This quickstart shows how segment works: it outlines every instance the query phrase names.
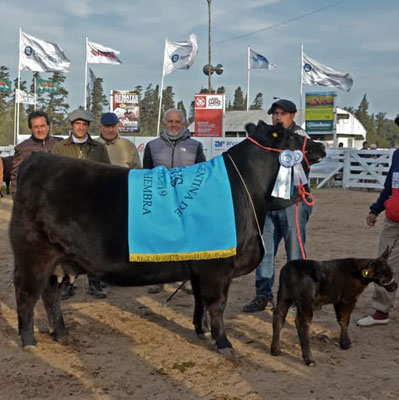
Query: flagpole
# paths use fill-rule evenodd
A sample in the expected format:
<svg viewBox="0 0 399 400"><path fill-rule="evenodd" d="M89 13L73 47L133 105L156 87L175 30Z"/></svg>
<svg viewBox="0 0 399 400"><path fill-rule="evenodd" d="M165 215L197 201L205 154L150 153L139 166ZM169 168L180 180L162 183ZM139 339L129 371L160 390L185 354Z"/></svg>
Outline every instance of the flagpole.
<svg viewBox="0 0 399 400"><path fill-rule="evenodd" d="M37 92L36 94L37 86L37 79L35 75L34 78L34 109L36 112L37 104Z"/></svg>
<svg viewBox="0 0 399 400"><path fill-rule="evenodd" d="M299 125L302 125L304 121L304 116L302 106L303 108L303 43L301 46L301 67L300 86L300 101L301 119L301 124Z"/></svg>
<svg viewBox="0 0 399 400"><path fill-rule="evenodd" d="M14 138L14 145L16 145L18 141L19 129L19 121L20 123L19 117L19 113L20 109L19 104L19 100L17 103L17 93L19 97L20 88L21 72L20 74L21 68L21 56L20 58L21 52L21 26L19 29L19 52L18 71L17 88L17 92L15 96L15 100L16 104L15 106L16 110L16 122L15 126L16 126Z"/></svg>
<svg viewBox="0 0 399 400"><path fill-rule="evenodd" d="M84 106L85 111L87 108L87 72L88 68L87 57L88 39L88 37L86 37L85 55L85 81L84 85L85 89Z"/></svg>
<svg viewBox="0 0 399 400"><path fill-rule="evenodd" d="M166 37L165 44L164 59L163 64L162 75L160 93L159 109L158 113L157 130L157 136L159 136L160 130L160 123L161 113L162 101L163 93L164 77L165 73L164 69L165 63L165 59L167 51L167 39Z"/></svg>
<svg viewBox="0 0 399 400"><path fill-rule="evenodd" d="M247 108L247 113L249 110L249 102L250 84L250 46L248 45L247 63Z"/></svg>

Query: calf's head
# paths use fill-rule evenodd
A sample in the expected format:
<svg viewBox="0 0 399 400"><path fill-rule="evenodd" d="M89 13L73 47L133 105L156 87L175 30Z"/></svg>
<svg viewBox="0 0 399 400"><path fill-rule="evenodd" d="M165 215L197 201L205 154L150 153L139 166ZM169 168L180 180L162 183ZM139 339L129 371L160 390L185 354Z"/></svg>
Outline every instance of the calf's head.
<svg viewBox="0 0 399 400"><path fill-rule="evenodd" d="M374 282L383 287L388 291L392 292L396 290L398 286L397 282L393 278L393 272L388 262L388 259L390 254L390 250L389 245L380 257L379 257L370 261L366 267L361 270L362 276L368 280Z"/></svg>

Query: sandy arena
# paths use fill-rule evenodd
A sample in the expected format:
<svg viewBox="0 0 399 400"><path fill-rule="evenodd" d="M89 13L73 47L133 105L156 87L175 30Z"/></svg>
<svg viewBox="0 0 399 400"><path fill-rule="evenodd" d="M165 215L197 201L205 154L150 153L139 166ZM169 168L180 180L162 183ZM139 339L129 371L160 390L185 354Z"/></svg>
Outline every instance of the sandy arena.
<svg viewBox="0 0 399 400"><path fill-rule="evenodd" d="M303 364L293 316L289 315L282 333L282 356L271 357L272 315L270 311L248 314L242 312L242 306L254 297L254 273L233 281L225 314L227 334L236 351L236 357L227 359L216 352L214 345L197 338L192 328L193 297L180 292L165 306L165 301L175 288L167 284L165 292L155 295L147 295L145 288L128 288L108 287L109 297L104 300L96 300L83 294L83 277L78 278L78 294L63 303L64 317L70 332L69 345L64 345L53 341L47 333L48 327L41 301L36 308L35 322L38 347L32 352L23 351L18 334L14 290L12 282L13 258L8 237L8 227L12 203L8 195L0 203L0 363L0 400L41 399L118 400L129 399L174 400L178 399L235 400L314 400L372 400L399 399L399 317L398 298L389 325L361 329L354 324L355 320L371 311L371 285L360 297L349 328L353 346L345 352L338 347L338 328L332 306L328 306L316 312L312 328L312 348L317 364L311 369ZM383 215L374 228L367 227L365 220L370 203L376 199L378 193L337 189L313 190L316 203L308 228L308 258L321 259L348 257L375 257ZM282 245L276 262L279 268L285 263Z"/></svg>

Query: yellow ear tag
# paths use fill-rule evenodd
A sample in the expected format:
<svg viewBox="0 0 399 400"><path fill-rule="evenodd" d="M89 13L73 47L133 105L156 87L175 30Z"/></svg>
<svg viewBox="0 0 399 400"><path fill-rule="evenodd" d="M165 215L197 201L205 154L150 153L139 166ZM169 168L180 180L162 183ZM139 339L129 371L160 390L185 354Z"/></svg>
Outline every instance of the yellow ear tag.
<svg viewBox="0 0 399 400"><path fill-rule="evenodd" d="M362 271L362 276L366 278L367 276L368 278L369 272L367 269L365 269L363 270Z"/></svg>
<svg viewBox="0 0 399 400"><path fill-rule="evenodd" d="M272 135L274 136L272 137L276 137L274 138L278 137L278 133L274 132Z"/></svg>

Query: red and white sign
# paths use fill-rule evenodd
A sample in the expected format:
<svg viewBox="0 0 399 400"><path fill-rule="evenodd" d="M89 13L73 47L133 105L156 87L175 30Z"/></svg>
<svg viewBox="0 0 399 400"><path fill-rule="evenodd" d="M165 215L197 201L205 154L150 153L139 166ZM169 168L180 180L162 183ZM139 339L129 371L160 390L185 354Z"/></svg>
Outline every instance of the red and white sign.
<svg viewBox="0 0 399 400"><path fill-rule="evenodd" d="M223 137L223 126L224 104L224 94L197 94L195 97L195 136L200 137Z"/></svg>

